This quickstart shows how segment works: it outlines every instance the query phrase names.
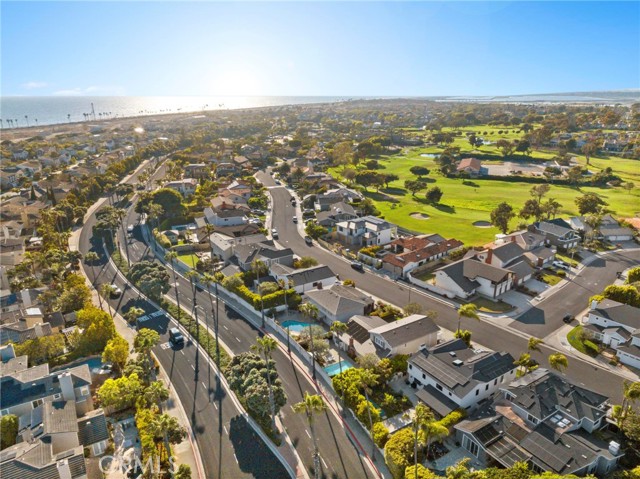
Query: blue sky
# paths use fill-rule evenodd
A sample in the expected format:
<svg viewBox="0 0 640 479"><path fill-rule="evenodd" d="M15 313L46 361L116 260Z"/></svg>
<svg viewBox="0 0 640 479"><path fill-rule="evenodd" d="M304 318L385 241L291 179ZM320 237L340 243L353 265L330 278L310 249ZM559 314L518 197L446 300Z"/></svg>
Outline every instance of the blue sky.
<svg viewBox="0 0 640 479"><path fill-rule="evenodd" d="M636 2L410 2L228 2L3 2L1 20L1 95L329 95L370 96L493 95L640 88L640 3Z"/></svg>

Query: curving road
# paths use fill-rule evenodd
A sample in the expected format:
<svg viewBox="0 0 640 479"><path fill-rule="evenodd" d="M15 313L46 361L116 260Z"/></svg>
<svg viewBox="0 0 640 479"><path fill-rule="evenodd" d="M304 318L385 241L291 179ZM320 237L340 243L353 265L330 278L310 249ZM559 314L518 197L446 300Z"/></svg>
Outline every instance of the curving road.
<svg viewBox="0 0 640 479"><path fill-rule="evenodd" d="M492 324L490 320L474 321L465 321L464 327L472 332L472 340L495 350L506 351L516 358L527 351L527 342L530 335L544 337L562 325L562 318L566 313L577 314L587 307L588 298L615 280L615 273L640 262L640 250L618 252L593 262L557 294L540 303L535 309L515 320L506 328ZM403 284L369 272L358 272L351 268L347 260L316 246L310 246L305 243L292 219L297 213L290 203L291 193L283 186L277 186L267 172L259 172L255 177L268 188L272 198L272 227L278 230L280 244L290 248L299 256L310 255L329 267L343 280L349 278L354 280L359 288L387 302L401 306L411 302L419 303L426 310L431 310L437 313L436 323L442 328L454 330L457 320L457 314L450 306ZM572 356L565 375L578 384L607 395L616 403L622 399L622 378L608 371ZM539 352L533 352L531 356L541 364L546 364L548 355L558 351L544 345Z"/></svg>
<svg viewBox="0 0 640 479"><path fill-rule="evenodd" d="M177 350L170 348L168 342L168 329L175 326L160 311L159 316L145 325L158 331L161 336L161 344L153 350L163 368L167 371L171 382L170 387L174 388L190 420L201 455L206 478L271 478L278 479L289 476L284 467L246 422L226 391L217 385L215 372L201 350L193 344L187 343L184 348ZM85 272L96 287L104 283L114 283L122 289L123 293L119 298L109 300L109 305L123 313L133 305L140 307L148 314L156 312L156 308L138 296L128 285L127 281L106 261L101 246L92 242L92 228L96 221L95 213L87 219L80 235L79 249L84 255L89 251L96 251L102 258L93 267L83 262ZM127 182L135 183L136 174Z"/></svg>

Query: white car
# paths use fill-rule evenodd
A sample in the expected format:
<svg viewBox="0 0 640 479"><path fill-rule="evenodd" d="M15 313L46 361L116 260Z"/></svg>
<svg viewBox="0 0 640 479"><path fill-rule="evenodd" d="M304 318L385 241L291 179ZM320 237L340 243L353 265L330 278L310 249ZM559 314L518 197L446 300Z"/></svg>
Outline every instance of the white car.
<svg viewBox="0 0 640 479"><path fill-rule="evenodd" d="M568 265L561 261L554 261L553 264L556 267L565 270L570 270L570 268Z"/></svg>

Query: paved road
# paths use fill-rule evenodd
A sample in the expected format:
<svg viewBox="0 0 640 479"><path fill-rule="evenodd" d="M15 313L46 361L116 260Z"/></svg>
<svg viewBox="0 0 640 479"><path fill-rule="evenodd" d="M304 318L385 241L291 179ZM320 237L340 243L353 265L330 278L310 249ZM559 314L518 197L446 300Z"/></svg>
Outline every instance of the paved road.
<svg viewBox="0 0 640 479"><path fill-rule="evenodd" d="M413 301L421 304L425 310L431 310L437 313L436 323L441 327L451 330L456 329L457 315L451 307L426 295L409 290L406 284L389 280L378 275L368 272L357 272L350 267L349 262L319 247L306 245L292 220L295 212L290 203L291 193L283 186L274 186L273 180L265 172L259 172L256 177L270 189L273 203L272 208L272 224L279 232L279 244L289 247L299 256L310 255L316 258L319 262L328 266L343 280L349 278L355 280L357 286L385 301L401 306ZM526 334L514 331L509 328L497 327L488 320L477 321L463 320L463 327L472 331L472 340L492 349L506 351L516 358L523 352L527 351L527 341ZM608 371L576 358L570 358L566 376L578 384L607 395L617 402L621 400L622 378ZM540 303L539 307L544 313L548 323L555 329L566 312L562 305L564 300L579 310L586 308L588 297L593 294L590 287L577 283L572 287L568 286L558 295ZM532 356L541 364L546 364L548 355L558 351L544 346L541 353L534 352ZM587 274L596 278L605 269L610 270L613 265L596 262L588 268L599 270ZM625 260L638 262L639 254L635 252L630 254ZM617 264L613 268L613 274L625 268ZM606 286L604 278L598 286ZM561 310L562 314L556 317L556 312Z"/></svg>
<svg viewBox="0 0 640 479"><path fill-rule="evenodd" d="M327 413L323 418L318 418L314 425L321 456L322 478L366 478L373 476L365 464L365 458L351 442L341 422L332 414ZM287 405L281 410L281 417L291 439L307 470L311 473L313 462L313 444L306 419L292 411L291 405L302 400L305 390L313 394L316 390L315 386L308 376L293 366L286 352L278 351L273 356L288 399ZM261 333L252 326L230 307L221 301L219 309L219 329L220 339L236 354L249 351ZM140 228L136 226L132 238L127 239L119 232L121 242L128 242L130 261L134 263L144 259L158 261L142 240ZM178 288L181 305L191 310L193 306L193 295L190 283L182 277L178 277ZM196 293L196 303L209 313L211 300L205 290ZM124 221L126 225L138 225L140 218L131 208ZM167 295L175 300L175 292L173 287ZM205 320L211 320L208 315ZM173 286L173 274L171 281Z"/></svg>
<svg viewBox="0 0 640 479"><path fill-rule="evenodd" d="M552 333L563 325L562 318L567 314L577 315L588 307L588 298L596 294L600 294L605 287L613 283L616 279L616 273L640 263L640 251L629 251L621 250L606 255L604 258L597 258L581 271L578 276L569 275L570 282L556 293L543 301L533 308L516 318L509 326L537 337L543 338Z"/></svg>
<svg viewBox="0 0 640 479"><path fill-rule="evenodd" d="M281 478L288 476L283 466L246 422L224 389L216 384L215 375L205 358L193 344L188 344L181 350L168 349L168 319L162 315L147 325L160 332L162 342L154 351L167 374L190 419L201 454L207 478ZM122 312L126 311L133 305L143 308L147 313L153 313L155 308L140 298L105 260L101 254L101 261L93 267L83 263L88 277L97 284L113 282L124 291L120 298L108 301L110 305ZM80 251L84 254L91 250L102 253L101 249L92 243L91 230L97 219L94 214L86 222L80 237Z"/></svg>

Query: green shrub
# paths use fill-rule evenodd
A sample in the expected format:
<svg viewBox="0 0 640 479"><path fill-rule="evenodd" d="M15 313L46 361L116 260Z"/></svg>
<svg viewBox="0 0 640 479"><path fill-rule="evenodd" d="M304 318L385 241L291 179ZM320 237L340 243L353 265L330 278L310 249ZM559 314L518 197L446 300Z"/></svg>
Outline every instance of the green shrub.
<svg viewBox="0 0 640 479"><path fill-rule="evenodd" d="M359 402L356 409L356 415L362 424L366 425L367 429L371 428L370 427L369 412L370 410L371 422L373 424L380 422L380 411L370 402L365 399Z"/></svg>
<svg viewBox="0 0 640 479"><path fill-rule="evenodd" d="M587 354L594 356L595 356L599 354L599 348L596 344L589 340L584 340L584 345L587 351Z"/></svg>
<svg viewBox="0 0 640 479"><path fill-rule="evenodd" d="M562 270L560 270L556 272L556 275L563 278L566 277L566 272Z"/></svg>
<svg viewBox="0 0 640 479"><path fill-rule="evenodd" d="M385 461L394 479L403 479L406 467L410 465L413 454L414 437L410 429L404 428L392 435L387 442L384 449Z"/></svg>
<svg viewBox="0 0 640 479"><path fill-rule="evenodd" d="M447 415L439 421L440 424L450 430L455 425L461 421L466 417L466 412L460 409L456 409Z"/></svg>
<svg viewBox="0 0 640 479"><path fill-rule="evenodd" d="M379 448L383 448L388 440L389 436L389 432L382 422L378 422L373 425L372 433L373 439L375 443Z"/></svg>

